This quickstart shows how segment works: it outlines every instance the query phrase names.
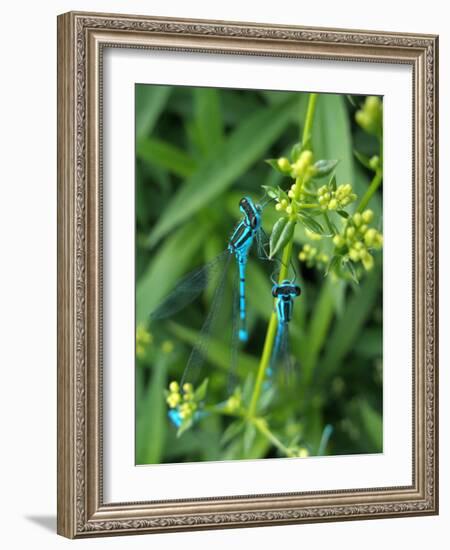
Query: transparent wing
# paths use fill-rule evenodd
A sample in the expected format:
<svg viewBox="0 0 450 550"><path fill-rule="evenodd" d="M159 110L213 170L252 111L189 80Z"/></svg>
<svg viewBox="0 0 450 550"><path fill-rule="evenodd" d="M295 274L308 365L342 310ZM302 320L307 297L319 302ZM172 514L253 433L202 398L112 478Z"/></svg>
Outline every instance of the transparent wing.
<svg viewBox="0 0 450 550"><path fill-rule="evenodd" d="M210 262L202 267L191 272L178 281L175 287L155 309L150 315L150 320L155 320L167 318L178 312L195 300L206 287L213 276L218 273L231 256L227 249Z"/></svg>
<svg viewBox="0 0 450 550"><path fill-rule="evenodd" d="M232 256L229 253L226 257L225 264L221 264L223 268L220 274L208 314L202 327L196 344L192 349L189 359L181 379L181 387L184 383L189 382L195 385L201 370L207 357L208 345L215 322L222 303L229 265Z"/></svg>
<svg viewBox="0 0 450 550"><path fill-rule="evenodd" d="M269 238L265 231L261 227L256 233L257 254L258 258L265 261L269 261Z"/></svg>
<svg viewBox="0 0 450 550"><path fill-rule="evenodd" d="M269 368L269 376L273 379L277 379L282 386L291 386L295 382L296 374L295 362L290 351L289 338L288 323L279 323L276 336L275 344Z"/></svg>

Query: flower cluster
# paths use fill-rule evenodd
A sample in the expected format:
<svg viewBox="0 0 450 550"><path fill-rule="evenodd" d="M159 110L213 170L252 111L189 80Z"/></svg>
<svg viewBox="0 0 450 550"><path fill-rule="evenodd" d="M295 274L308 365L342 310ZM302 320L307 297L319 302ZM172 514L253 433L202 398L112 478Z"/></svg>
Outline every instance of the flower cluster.
<svg viewBox="0 0 450 550"><path fill-rule="evenodd" d="M368 133L377 136L381 136L382 130L382 100L377 96L368 96L361 108L356 112L355 117L356 122Z"/></svg>
<svg viewBox="0 0 450 550"><path fill-rule="evenodd" d="M316 266L320 269L327 265L329 261L329 256L325 253L321 252L315 247L313 247L309 244L305 244L299 254L299 260L306 263L307 267L312 267Z"/></svg>
<svg viewBox="0 0 450 550"><path fill-rule="evenodd" d="M382 234L373 228L369 228L368 224L372 221L374 216L373 211L368 209L361 213L356 213L348 220L345 228L343 234L336 235L333 239L334 244L340 254L347 255L349 259L356 263L360 261L367 272L372 269L374 264L374 260L370 250L373 249L381 249L383 242Z"/></svg>
<svg viewBox="0 0 450 550"><path fill-rule="evenodd" d="M138 325L136 332L136 353L137 357L142 358L144 357L146 352L147 346L153 342L153 337L151 333L142 325Z"/></svg>
<svg viewBox="0 0 450 550"><path fill-rule="evenodd" d="M292 162L290 162L288 158L284 157L277 159L277 168L283 173L295 179L301 177L306 181L310 179L316 174L317 170L313 163L313 156L311 150L304 150L299 154L297 159Z"/></svg>
<svg viewBox="0 0 450 550"><path fill-rule="evenodd" d="M300 153L296 161L291 163L287 158L283 157L279 158L275 162L279 171L291 177L295 180L287 192L283 192L276 196L276 200L275 209L280 212L283 211L289 216L295 215L297 208L297 202L307 200L307 194L304 190L304 186L310 179L316 175L317 169L313 163L313 156L311 151L306 150Z"/></svg>
<svg viewBox="0 0 450 550"><path fill-rule="evenodd" d="M357 195L353 191L351 184L340 184L334 191L327 185L320 187L317 192L318 194L318 201L322 210L339 210L353 202L357 199Z"/></svg>
<svg viewBox="0 0 450 550"><path fill-rule="evenodd" d="M167 393L166 402L171 409L176 409L179 418L183 421L192 418L198 407L198 406L195 400L194 390L192 384L188 383L184 383L181 393L179 385L176 381L172 381L169 386L169 392Z"/></svg>

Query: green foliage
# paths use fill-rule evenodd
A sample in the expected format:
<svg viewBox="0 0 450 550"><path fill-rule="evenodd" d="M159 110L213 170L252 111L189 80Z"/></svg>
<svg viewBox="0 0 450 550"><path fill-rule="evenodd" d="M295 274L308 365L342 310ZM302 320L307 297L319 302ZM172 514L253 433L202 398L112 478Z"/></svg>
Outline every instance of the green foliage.
<svg viewBox="0 0 450 550"><path fill-rule="evenodd" d="M136 320L138 325L136 347L136 460L137 464L371 452L382 452L382 350L381 203L382 159L379 99L358 100L361 110L342 96L292 93L136 85ZM272 199L263 212L263 227L269 235L266 252L273 258L288 258L296 269L303 294L296 301L289 332L298 376L288 384L265 385L264 346L275 336L271 277L275 263L261 260L253 249L248 268L247 293L250 341L238 350L235 389L230 395L230 326L233 285L231 277L225 288L225 298L206 352L206 364L196 387L178 387L168 382L179 380L210 308L213 294L211 288L173 319L149 325L149 314L182 276L225 249L229 235L240 216L238 201L245 194L261 201L263 194ZM181 415L178 429L168 420L168 410ZM299 125L304 135L298 143Z"/></svg>

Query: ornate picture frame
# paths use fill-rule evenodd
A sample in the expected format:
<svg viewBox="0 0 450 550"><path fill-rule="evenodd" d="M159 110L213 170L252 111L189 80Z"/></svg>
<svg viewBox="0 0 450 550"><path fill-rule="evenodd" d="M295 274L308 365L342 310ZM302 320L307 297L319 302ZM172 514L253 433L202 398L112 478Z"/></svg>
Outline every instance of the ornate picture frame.
<svg viewBox="0 0 450 550"><path fill-rule="evenodd" d="M245 23L70 12L58 17L58 527L58 533L69 538L110 535L256 526L438 514L438 162L438 37L429 35L296 27ZM333 490L328 491L157 501L131 502L105 503L103 498L102 325L103 275L102 206L102 56L105 47L226 54L404 64L412 67L413 79L413 221L413 340L411 349L413 366L412 481L411 486Z"/></svg>

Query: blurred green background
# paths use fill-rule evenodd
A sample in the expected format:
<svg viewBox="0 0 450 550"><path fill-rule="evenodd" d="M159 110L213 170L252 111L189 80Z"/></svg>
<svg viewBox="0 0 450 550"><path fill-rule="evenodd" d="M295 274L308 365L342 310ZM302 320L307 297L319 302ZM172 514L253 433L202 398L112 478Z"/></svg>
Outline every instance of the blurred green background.
<svg viewBox="0 0 450 550"><path fill-rule="evenodd" d="M249 450L223 444L223 435L229 423L228 418L212 415L177 439L175 427L168 421L164 391L171 380L179 380L210 305L211 289L170 321L153 326L148 325L149 314L183 275L211 259L226 248L229 235L240 217L238 201L245 194L261 200L263 184L289 187L290 183L266 164L263 159L287 155L292 145L299 140L303 128L308 97L307 93L144 85L136 85L136 319L137 335L136 358L136 464L272 457L280 456L264 438L256 437ZM290 345L299 367L299 384L280 390L271 406L270 422L280 439L300 442L312 456L317 453L326 425L333 429L324 453L333 455L382 452L382 252L376 254L376 267L363 277L359 285L333 279L296 262L302 294L295 304L294 318L290 325ZM354 113L365 97L321 94L318 99L312 134L312 143L315 159L340 159L336 172L338 183L350 183L360 197L370 184L371 174L354 159L354 149L369 156L378 153L378 143L355 124ZM270 275L274 267L256 259L253 252L249 262L247 286L250 339L239 359L238 375L241 384L256 373L272 304ZM217 326L211 341L203 375L209 378L207 402L218 403L226 399L229 363L228 335L231 313L231 277ZM382 200L380 190L369 203L381 230ZM268 235L277 216L272 204L264 210L263 225ZM295 235L295 259L303 243L310 241L298 226Z"/></svg>

